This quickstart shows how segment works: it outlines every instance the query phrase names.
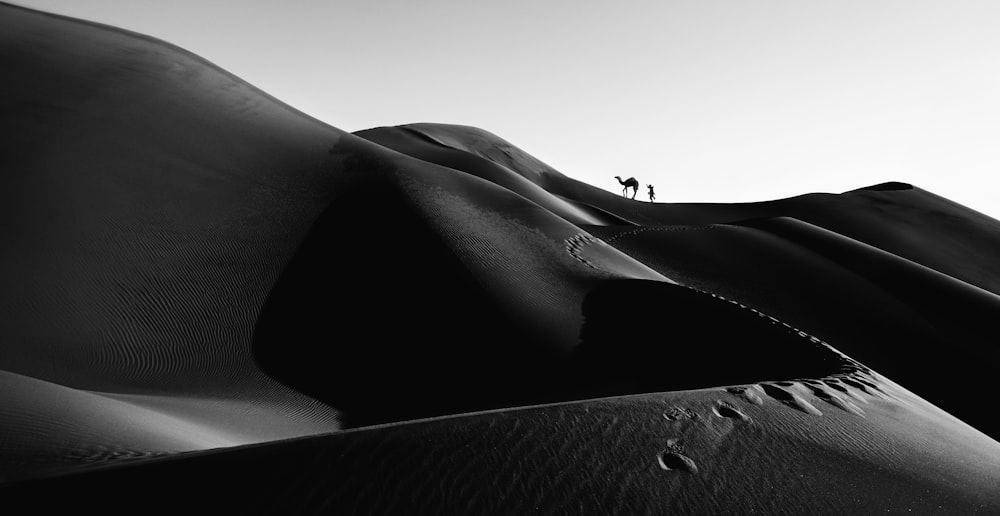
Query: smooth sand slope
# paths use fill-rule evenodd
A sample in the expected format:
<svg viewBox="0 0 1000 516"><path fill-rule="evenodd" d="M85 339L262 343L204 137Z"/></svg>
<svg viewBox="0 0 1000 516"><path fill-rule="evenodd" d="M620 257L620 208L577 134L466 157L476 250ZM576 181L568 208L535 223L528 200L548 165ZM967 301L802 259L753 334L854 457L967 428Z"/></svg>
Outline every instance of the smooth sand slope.
<svg viewBox="0 0 1000 516"><path fill-rule="evenodd" d="M571 179L486 130L458 125L416 124L346 133L298 112L192 54L142 35L0 4L0 66L16 72L0 85L3 172L0 185L0 503L36 511L290 513L830 514L892 512L959 514L1000 512L1000 434L989 396L999 360L988 323L1000 315L1000 222L903 182L750 204L656 204L634 201Z"/></svg>
<svg viewBox="0 0 1000 516"><path fill-rule="evenodd" d="M121 456L204 448L206 444L237 444L337 429L337 412L272 380L254 364L251 353L253 327L267 292L330 197L330 145L342 132L304 117L189 53L134 34L5 6L0 6L0 62L8 72L0 86L3 172L0 176L0 324L0 367L4 373L0 479L73 458L95 462ZM65 411L70 408L95 414L79 421ZM173 434L162 419L179 421ZM68 408L67 396L82 400ZM128 426L116 419L130 417Z"/></svg>

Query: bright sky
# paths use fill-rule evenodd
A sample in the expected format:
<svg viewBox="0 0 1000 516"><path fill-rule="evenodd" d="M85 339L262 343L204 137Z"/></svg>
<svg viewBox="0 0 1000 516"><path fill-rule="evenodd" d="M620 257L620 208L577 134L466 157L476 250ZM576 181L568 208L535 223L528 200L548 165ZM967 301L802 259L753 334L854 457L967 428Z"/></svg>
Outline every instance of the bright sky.
<svg viewBox="0 0 1000 516"><path fill-rule="evenodd" d="M738 202L774 199L811 192L839 192L891 180L908 182L1000 219L997 179L1000 165L1000 2L989 0L687 0L450 0L287 0L13 0L15 4L110 24L154 36L192 51L306 113L346 131L418 121L475 125L496 134L571 177L620 194L615 174L654 184L659 202ZM644 185L636 199L646 199Z"/></svg>

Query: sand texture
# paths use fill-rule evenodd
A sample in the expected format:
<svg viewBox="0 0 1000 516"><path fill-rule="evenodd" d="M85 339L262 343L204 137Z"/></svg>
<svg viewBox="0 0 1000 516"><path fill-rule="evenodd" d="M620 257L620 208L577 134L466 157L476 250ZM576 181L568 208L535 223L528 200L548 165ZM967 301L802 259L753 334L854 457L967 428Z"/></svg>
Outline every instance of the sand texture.
<svg viewBox="0 0 1000 516"><path fill-rule="evenodd" d="M194 54L144 35L0 4L0 143L0 501L14 513L439 514L1000 514L1000 426L990 394L1000 361L991 324L1000 314L1000 222L913 185L896 183L747 204L644 203L572 179L493 133L474 127L426 123L345 132L293 109ZM626 171L608 170L610 190Z"/></svg>

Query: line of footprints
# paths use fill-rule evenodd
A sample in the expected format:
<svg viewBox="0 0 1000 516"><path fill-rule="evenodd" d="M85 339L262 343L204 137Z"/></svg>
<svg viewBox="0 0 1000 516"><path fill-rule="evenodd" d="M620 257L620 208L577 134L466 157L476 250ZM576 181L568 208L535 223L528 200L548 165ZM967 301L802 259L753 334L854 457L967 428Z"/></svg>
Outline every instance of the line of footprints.
<svg viewBox="0 0 1000 516"><path fill-rule="evenodd" d="M822 379L808 379L793 381L755 384L748 386L736 386L727 388L726 392L754 405L764 405L761 393L789 407L814 416L823 416L822 412L792 389L796 386L804 387L821 400L835 407L864 418L864 411L854 402L869 403L859 392L886 400L897 400L883 391L873 382L862 377L863 373L839 375ZM684 446L679 438L669 438L666 443L666 447L656 456L659 467L666 471L679 471L697 474L698 468L694 460L684 454ZM746 424L752 424L752 419L734 404L724 400L719 400L712 408L712 413L717 417L733 419ZM675 406L665 410L662 415L667 421L698 421L702 416L696 412L687 408Z"/></svg>

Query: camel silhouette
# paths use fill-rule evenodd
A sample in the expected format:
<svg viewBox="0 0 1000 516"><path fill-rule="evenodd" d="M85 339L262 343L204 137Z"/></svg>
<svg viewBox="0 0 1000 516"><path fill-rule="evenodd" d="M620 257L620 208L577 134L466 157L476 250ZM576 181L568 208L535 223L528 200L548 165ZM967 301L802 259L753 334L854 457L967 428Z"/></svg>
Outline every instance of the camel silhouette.
<svg viewBox="0 0 1000 516"><path fill-rule="evenodd" d="M633 177L631 177L623 181L620 176L614 176L619 182L620 184L624 185L623 190L623 197L627 195L627 190L632 187L633 190L632 200L634 199L639 185L638 181Z"/></svg>

